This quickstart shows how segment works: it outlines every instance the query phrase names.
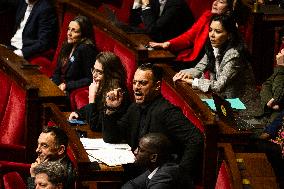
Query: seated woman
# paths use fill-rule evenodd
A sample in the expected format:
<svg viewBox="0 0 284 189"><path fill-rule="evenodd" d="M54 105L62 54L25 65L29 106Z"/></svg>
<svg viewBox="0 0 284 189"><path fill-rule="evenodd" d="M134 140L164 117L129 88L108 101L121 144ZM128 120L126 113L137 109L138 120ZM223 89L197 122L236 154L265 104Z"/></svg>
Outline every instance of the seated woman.
<svg viewBox="0 0 284 189"><path fill-rule="evenodd" d="M104 115L105 107L105 101L107 92L111 91L116 89L118 95L124 95L123 102L123 108L117 111L121 111L121 115L124 114L127 109L130 102L127 90L126 83L126 72L120 60L114 53L110 52L102 52L97 55L95 64L92 70L93 77L93 81L89 87L89 104L76 111L71 113L68 120L75 119L86 119L92 130L97 131L101 131L102 127L101 123L102 116Z"/></svg>
<svg viewBox="0 0 284 189"><path fill-rule="evenodd" d="M162 43L150 42L149 41L149 45L154 48L160 48L169 49L170 51L178 53L176 60L182 62L192 62L197 60L201 53L204 48L206 41L208 38L209 26L210 18L214 15L219 15L225 13L231 13L233 10L233 0L215 0L212 5L212 9L205 11L190 29L181 35L168 41Z"/></svg>
<svg viewBox="0 0 284 189"><path fill-rule="evenodd" d="M180 80L186 81L194 87L204 92L212 91L217 93L226 98L240 98L242 102L244 102L247 108L246 113L246 115L255 115L256 111L260 109L259 96L254 85L253 73L250 65L247 59L247 52L240 36L234 20L231 16L225 15L214 15L210 21L209 38L205 48L205 55L195 67L190 69L182 70L173 77L173 81ZM209 75L204 74L206 71Z"/></svg>
<svg viewBox="0 0 284 189"><path fill-rule="evenodd" d="M52 76L52 80L60 89L68 94L73 90L84 86L88 86L92 80L92 75L90 70L94 64L94 60L97 54L97 51L93 42L93 29L92 24L87 17L83 16L78 16L73 19L69 24L67 34L67 40L63 43L58 60L56 69Z"/></svg>

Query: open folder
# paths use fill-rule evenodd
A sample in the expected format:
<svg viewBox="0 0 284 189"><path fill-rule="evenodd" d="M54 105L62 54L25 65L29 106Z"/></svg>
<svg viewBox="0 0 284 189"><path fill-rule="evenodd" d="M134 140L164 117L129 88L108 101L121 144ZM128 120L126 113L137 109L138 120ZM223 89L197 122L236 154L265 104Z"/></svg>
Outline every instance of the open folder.
<svg viewBox="0 0 284 189"><path fill-rule="evenodd" d="M101 139L84 138L80 138L80 140L85 148L91 162L96 161L100 161L108 165L109 166L115 166L129 163L133 163L135 160L134 154L132 153L131 148L128 144L114 144L106 143Z"/></svg>

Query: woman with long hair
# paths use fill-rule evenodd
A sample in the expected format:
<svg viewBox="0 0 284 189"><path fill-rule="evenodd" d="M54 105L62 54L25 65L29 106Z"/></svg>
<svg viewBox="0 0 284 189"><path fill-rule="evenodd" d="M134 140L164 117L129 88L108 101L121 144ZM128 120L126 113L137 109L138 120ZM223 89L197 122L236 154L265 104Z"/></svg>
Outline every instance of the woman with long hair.
<svg viewBox="0 0 284 189"><path fill-rule="evenodd" d="M125 69L120 60L114 53L110 52L102 52L97 55L95 64L92 69L93 81L89 87L89 104L76 111L71 113L68 120L75 119L85 119L89 124L92 130L97 131L101 131L102 127L102 119L104 114L105 108L105 101L107 92L114 90L117 90L117 92L124 96L122 104L122 108L118 109L117 115L124 114L130 102L128 93L126 85L126 73Z"/></svg>
<svg viewBox="0 0 284 189"><path fill-rule="evenodd" d="M94 60L97 54L97 51L93 42L93 29L92 24L88 18L84 16L76 16L69 24L67 34L67 40L63 44L59 56L56 69L51 78L54 83L56 83L61 90L69 94L73 90L82 87L87 86L91 83L92 79L92 75L90 70L94 63Z"/></svg>
<svg viewBox="0 0 284 189"><path fill-rule="evenodd" d="M210 22L209 37L205 49L205 55L195 67L190 69L182 70L174 76L173 81L181 80L191 84L193 88L196 88L204 92L211 91L217 93L226 98L239 98L244 102L247 107L246 114L253 115L260 110L259 96L254 83L254 78L251 66L248 59L248 53L236 26L236 23L232 17L227 15L214 15ZM206 72L209 73L206 77Z"/></svg>

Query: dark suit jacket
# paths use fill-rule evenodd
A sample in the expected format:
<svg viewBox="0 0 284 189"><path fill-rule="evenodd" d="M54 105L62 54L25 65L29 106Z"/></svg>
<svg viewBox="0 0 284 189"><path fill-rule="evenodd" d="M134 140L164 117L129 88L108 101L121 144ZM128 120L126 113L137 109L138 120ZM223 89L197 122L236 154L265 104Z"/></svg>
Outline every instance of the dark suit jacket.
<svg viewBox="0 0 284 189"><path fill-rule="evenodd" d="M91 69L95 62L95 57L96 59L97 52L94 46L92 45L83 44L79 44L74 51L72 56L69 58L66 72L64 76L64 81L66 84L66 90L70 92L70 91L84 86L88 86L92 81L92 76ZM62 63L60 59L58 59L57 66L55 71L52 77L52 81L58 85L59 85L63 82L62 77Z"/></svg>
<svg viewBox="0 0 284 189"><path fill-rule="evenodd" d="M142 22L143 22L146 30L150 35L153 40L160 42L166 41L179 35L186 31L193 23L194 19L185 1L183 0L167 0L167 1L163 10L161 16L159 16L160 11L160 7L159 0L150 0L150 7L152 8L142 11L140 7L140 9L132 9L129 20L131 26L136 26Z"/></svg>
<svg viewBox="0 0 284 189"><path fill-rule="evenodd" d="M159 96L146 107L147 111L144 122L146 126L145 133L160 132L168 136L175 146L176 151L180 158L181 158L180 163L181 168L185 170L187 176L193 175L201 155L203 140L201 133L183 114L179 108L169 103L166 99L161 96ZM105 115L103 125L103 138L105 142L114 143L124 140L131 146L133 150L138 147L140 124L141 118L140 107L136 103L132 103L125 114L118 120L114 112L112 115Z"/></svg>
<svg viewBox="0 0 284 189"><path fill-rule="evenodd" d="M57 43L55 39L57 39L57 18L56 13L54 8L48 0L38 0L35 4L24 28L22 36L23 40L23 46L22 50L24 58L27 59L36 54L47 50L56 45ZM5 0L0 0L0 4L7 5L13 5L17 8L15 24L13 32L13 36L15 34L24 16L27 6L24 0L16 0L18 1L13 0L9 1Z"/></svg>
<svg viewBox="0 0 284 189"><path fill-rule="evenodd" d="M189 187L186 187L181 180L182 179L182 175L180 173L179 167L175 164L171 164L167 163L160 167L151 179L148 179L148 175L149 176L151 172L148 170L139 176L134 179L129 181L125 184L123 185L121 189L174 189L172 188L179 189L189 189Z"/></svg>

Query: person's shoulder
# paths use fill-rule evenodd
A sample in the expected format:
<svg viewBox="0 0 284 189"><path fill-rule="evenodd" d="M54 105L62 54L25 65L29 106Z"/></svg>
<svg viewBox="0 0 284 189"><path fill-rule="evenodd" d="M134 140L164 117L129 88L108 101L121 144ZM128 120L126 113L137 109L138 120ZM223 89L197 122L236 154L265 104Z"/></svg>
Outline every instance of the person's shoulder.
<svg viewBox="0 0 284 189"><path fill-rule="evenodd" d="M38 2L36 2L37 6L38 7L42 9L50 9L50 8L54 9L54 5L48 0L38 0Z"/></svg>
<svg viewBox="0 0 284 189"><path fill-rule="evenodd" d="M174 105L165 98L162 96L160 97L155 99L155 102L154 102L157 108L160 112L166 111L170 109L178 109L178 107Z"/></svg>
<svg viewBox="0 0 284 189"><path fill-rule="evenodd" d="M240 57L240 52L235 48L231 48L229 49L225 52L223 60L224 58L225 62L226 60L230 60L231 59Z"/></svg>
<svg viewBox="0 0 284 189"><path fill-rule="evenodd" d="M157 171L156 174L152 177L151 182L154 183L160 182L167 183L171 185L175 185L181 175L180 169L178 165L174 163L165 163L167 164L163 164Z"/></svg>
<svg viewBox="0 0 284 189"><path fill-rule="evenodd" d="M96 51L95 45L91 43L80 43L77 48L77 50L82 51L88 51L88 53L91 51Z"/></svg>

